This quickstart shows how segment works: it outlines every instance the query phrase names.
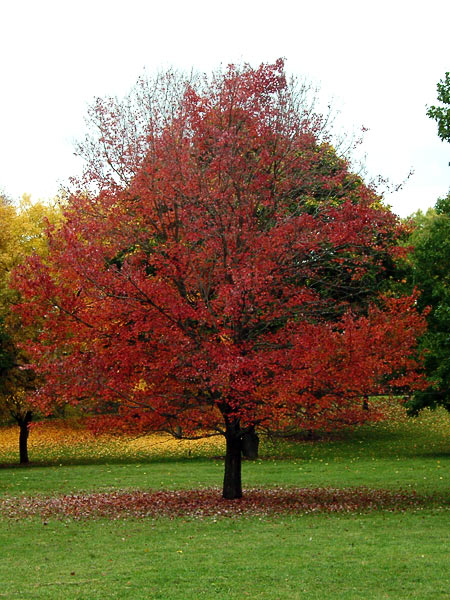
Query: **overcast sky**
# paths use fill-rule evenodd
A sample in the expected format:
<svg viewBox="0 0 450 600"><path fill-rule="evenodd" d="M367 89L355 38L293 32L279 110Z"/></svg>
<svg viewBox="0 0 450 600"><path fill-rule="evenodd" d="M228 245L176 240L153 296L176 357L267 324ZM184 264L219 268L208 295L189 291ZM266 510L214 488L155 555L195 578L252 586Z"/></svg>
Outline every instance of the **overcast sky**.
<svg viewBox="0 0 450 600"><path fill-rule="evenodd" d="M385 197L401 217L430 206L450 188L450 144L439 141L436 124L426 117L426 106L436 102L436 84L450 68L449 0L408 1L284 0L170 1L116 0L0 0L0 188L14 199L29 192L34 199L54 197L60 184L80 170L80 163L73 155L73 141L83 136L85 110L95 96L124 95L145 69L148 74L168 66L208 71L222 64L245 61L255 65L285 56L287 71L321 85L323 103L333 99L333 106L340 111L341 126L353 132L363 126L369 129L363 145L369 175L389 177L394 185L403 181L412 168L415 172L401 191Z"/></svg>

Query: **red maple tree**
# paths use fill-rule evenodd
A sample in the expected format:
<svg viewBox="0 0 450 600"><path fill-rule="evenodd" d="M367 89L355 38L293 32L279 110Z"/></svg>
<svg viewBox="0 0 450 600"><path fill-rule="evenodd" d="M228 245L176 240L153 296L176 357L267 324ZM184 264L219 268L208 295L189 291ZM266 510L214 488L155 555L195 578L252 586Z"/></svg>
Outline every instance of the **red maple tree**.
<svg viewBox="0 0 450 600"><path fill-rule="evenodd" d="M109 180L97 194L72 195L65 211L65 225L50 233L50 255L44 260L34 256L15 276L24 299L21 309L24 320L40 321L40 337L27 348L47 381L34 400L44 409L47 398L57 396L61 402L79 403L111 414L127 428L162 430L193 437L209 432L226 436L224 498L241 498L241 437L253 427L327 427L360 422L370 417L361 400L368 395L408 389L422 384L415 356L417 335L423 331L424 319L415 311L415 297L379 296L377 289L398 251L396 244L401 229L393 213L382 207L375 193L353 174L327 141L319 138L320 121L297 104L281 60L272 65L233 67L205 82L187 85L169 116L146 131L146 152L125 186ZM131 147L121 138L115 144L122 145L124 170L130 162ZM104 118L105 106L99 103L96 108Z"/></svg>

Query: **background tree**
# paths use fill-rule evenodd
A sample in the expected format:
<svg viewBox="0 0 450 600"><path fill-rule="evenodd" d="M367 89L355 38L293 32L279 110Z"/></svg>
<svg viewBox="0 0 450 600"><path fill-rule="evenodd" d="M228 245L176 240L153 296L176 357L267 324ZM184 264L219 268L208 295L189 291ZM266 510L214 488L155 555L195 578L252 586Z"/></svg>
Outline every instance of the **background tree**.
<svg viewBox="0 0 450 600"><path fill-rule="evenodd" d="M113 175L102 178L92 169L92 181L99 193L72 195L65 212L65 222L59 231L49 230L50 252L45 262L34 256L14 279L25 300L20 309L25 323L40 322L39 341L29 344L37 368L47 382L34 400L44 410L51 397L117 415L101 420L109 428L112 420L126 428L159 429L194 437L209 432L226 436L226 451L223 496L240 498L242 437L255 426L282 427L291 422L300 427L336 427L370 418L361 400L368 394L410 389L421 385L415 358L416 336L423 331L424 322L415 309L415 297L379 297L374 294L377 280L400 251L396 243L401 231L394 215L382 207L375 193L350 172L346 161L338 158L324 136L322 119L299 104L294 85L287 83L282 60L273 65L234 67L199 82L186 81L169 110L162 114L159 101L151 115L139 164L130 168L129 138L124 139L120 119L109 119L104 103L97 103L98 117L109 123L108 147L121 148L108 163L116 175L133 171L133 176L115 179ZM153 91L165 98L169 91L157 81Z"/></svg>
<svg viewBox="0 0 450 600"><path fill-rule="evenodd" d="M48 222L56 222L59 212L56 207L38 203L33 204L26 194L18 207L4 197L0 198L0 418L5 421L12 418L19 425L19 449L20 463L24 464L28 463L28 444L29 426L33 416L32 406L28 401L29 394L36 386L35 374L27 365L27 352L19 346L32 331L25 332L11 310L19 298L18 292L9 286L11 271L25 260L25 257L35 252L44 257L47 250L47 242L45 232Z"/></svg>
<svg viewBox="0 0 450 600"><path fill-rule="evenodd" d="M27 395L34 387L34 375L32 371L24 368L25 362L22 355L12 341L3 321L0 321L0 414L3 419L12 419L19 425L19 457L21 465L29 463L28 452L29 425L32 420L32 407L27 401Z"/></svg>
<svg viewBox="0 0 450 600"><path fill-rule="evenodd" d="M410 267L409 282L421 291L418 301L419 308L432 307L427 317L428 329L421 341L422 348L426 351L425 358L426 372L433 384L425 390L416 392L409 404L412 413L417 413L421 408L442 405L450 411L450 233L450 195L437 201L435 209L429 209L425 215L419 211L413 218L415 229L409 241L415 247L410 257Z"/></svg>
<svg viewBox="0 0 450 600"><path fill-rule="evenodd" d="M437 97L440 102L444 104L444 106L432 106L428 108L427 113L428 116L436 121L438 125L438 134L442 141L450 141L450 73L446 72L445 77L437 85L437 89L438 93Z"/></svg>
<svg viewBox="0 0 450 600"><path fill-rule="evenodd" d="M450 193L446 197L438 200L434 209L429 209L425 215L419 210L412 218L414 229L409 241L414 248L407 269L407 279L410 284L416 286L421 292L418 302L421 307L431 307L428 319L428 330L421 340L421 345L426 353L426 371L433 384L425 390L415 393L409 404L410 412L415 415L421 408L442 405L450 411L450 277L449 273L450 255ZM450 141L450 73L446 72L445 77L437 84L438 100L445 106L432 106L428 108L427 115L438 123L438 134L442 141Z"/></svg>

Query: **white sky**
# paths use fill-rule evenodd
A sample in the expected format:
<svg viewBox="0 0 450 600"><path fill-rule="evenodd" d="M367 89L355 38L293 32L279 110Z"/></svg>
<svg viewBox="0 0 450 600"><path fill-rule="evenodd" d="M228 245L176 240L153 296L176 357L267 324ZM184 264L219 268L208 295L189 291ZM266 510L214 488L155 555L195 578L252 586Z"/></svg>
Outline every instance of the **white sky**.
<svg viewBox="0 0 450 600"><path fill-rule="evenodd" d="M168 66L189 70L209 71L222 64L245 61L255 65L284 56L288 73L304 76L321 85L324 103L333 98L345 129L356 130L363 125L369 128L363 147L370 176L381 174L396 184L404 180L411 168L416 172L401 191L385 198L402 217L433 205L450 188L450 144L439 141L436 124L425 116L426 106L436 102L436 84L450 68L450 4L448 0L409 1L397 0L281 0L173 1L116 0L0 0L0 189L15 198L27 191L34 199L54 197L61 182L80 170L80 161L73 156L73 141L83 136L86 108L95 96L126 94L144 69L149 73Z"/></svg>

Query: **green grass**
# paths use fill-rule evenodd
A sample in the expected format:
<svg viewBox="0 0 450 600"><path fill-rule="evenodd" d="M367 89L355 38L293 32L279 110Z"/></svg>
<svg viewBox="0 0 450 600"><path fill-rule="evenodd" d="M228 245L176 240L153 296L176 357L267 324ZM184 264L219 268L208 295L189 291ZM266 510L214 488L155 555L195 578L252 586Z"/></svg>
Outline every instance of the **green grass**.
<svg viewBox="0 0 450 600"><path fill-rule="evenodd" d="M90 600L109 598L125 599L256 598L275 600L306 599L450 599L450 509L449 467L450 463L450 415L442 411L424 414L419 420L403 420L369 426L316 442L263 442L261 460L243 462L243 487L303 486L368 487L412 489L435 498L425 509L393 513L380 511L369 514L323 514L269 518L203 519L90 521L82 522L49 520L47 525L37 518L15 521L0 519L0 598ZM0 494L13 496L96 490L164 488L168 489L219 486L223 476L223 461L205 450L204 457L121 455L88 459L85 453L77 459L72 450L62 449L56 462L53 448L48 458L44 450L29 468L17 467L12 461L0 468Z"/></svg>
<svg viewBox="0 0 450 600"><path fill-rule="evenodd" d="M434 457L358 458L347 460L343 456L333 455L322 458L294 459L273 458L253 462L247 461L243 464L243 487L283 486L312 487L326 486L341 487L365 486L394 489L412 489L425 494L444 494L449 491L450 483L448 471L449 457L441 455L439 459ZM223 460L193 459L184 461L98 464L82 465L71 465L25 468L0 468L0 493L10 495L25 495L63 493L81 491L120 489L172 489L220 486L223 478Z"/></svg>
<svg viewBox="0 0 450 600"><path fill-rule="evenodd" d="M450 525L450 513L425 511L416 513L287 517L264 520L255 519L186 521L182 520L137 521L49 522L46 526L35 520L17 523L0 522L0 542L3 549L0 565L0 596L13 600L65 599L90 600L108 598L121 599L157 599L184 600L200 598L236 599L251 598L288 600L302 598L326 600L331 599L353 600L390 598L449 599L450 582L449 578L450 548L444 541Z"/></svg>

